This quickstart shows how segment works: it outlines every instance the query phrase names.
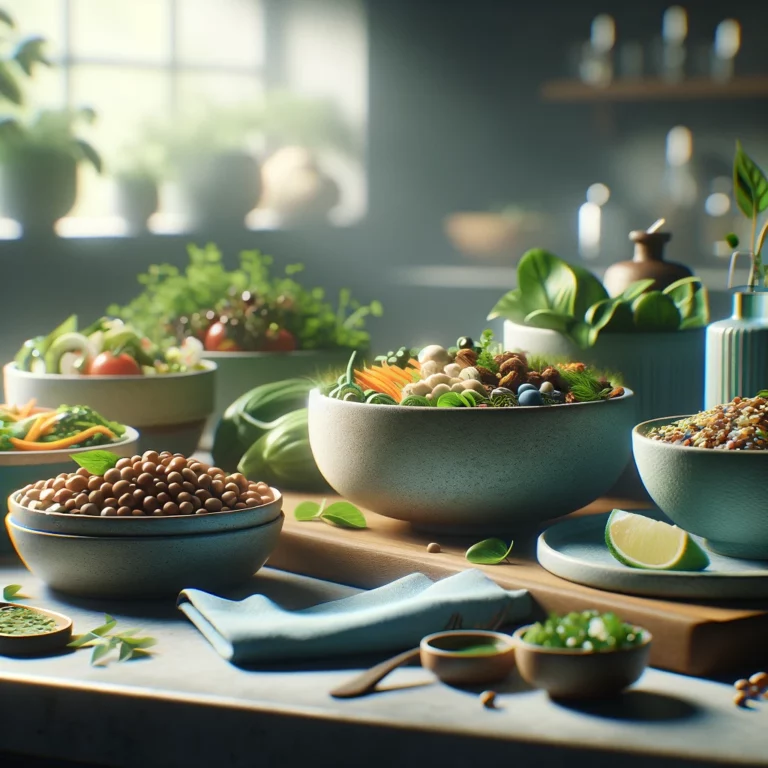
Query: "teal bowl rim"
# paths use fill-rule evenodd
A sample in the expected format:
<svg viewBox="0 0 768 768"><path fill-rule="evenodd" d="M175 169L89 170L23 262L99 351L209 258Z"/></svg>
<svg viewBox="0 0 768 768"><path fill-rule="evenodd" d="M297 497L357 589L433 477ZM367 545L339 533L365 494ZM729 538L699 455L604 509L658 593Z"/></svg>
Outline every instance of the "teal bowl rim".
<svg viewBox="0 0 768 768"><path fill-rule="evenodd" d="M286 514L282 511L273 520L257 525L244 528L218 531L200 531L189 533L172 533L153 536L114 536L86 535L55 533L35 530L22 525L13 519L12 513L7 514L5 518L5 525L30 534L58 539L71 539L95 541L122 542L136 543L141 542L156 542L166 540L193 540L199 537L231 536L266 528L283 522Z"/></svg>
<svg viewBox="0 0 768 768"><path fill-rule="evenodd" d="M530 624L519 627L511 636L515 642L515 646L527 651L556 656L577 657L618 655L638 651L648 647L652 643L653 637L649 630L639 626L634 626L635 630L643 634L643 641L638 645L615 649L591 650L585 650L581 648L551 648L526 642L522 637L525 632L531 628L534 624Z"/></svg>
<svg viewBox="0 0 768 768"><path fill-rule="evenodd" d="M682 419L692 418L698 414L660 417L642 422L633 427L632 432L633 439L642 439L645 443L653 445L661 450L672 450L681 451L691 454L724 455L733 456L739 455L744 456L768 456L768 450L732 450L713 448L705 448L668 443L660 440L653 440L646 435L647 431L657 426L664 426Z"/></svg>
<svg viewBox="0 0 768 768"><path fill-rule="evenodd" d="M24 379L39 379L49 381L70 381L129 382L151 380L151 381L182 380L190 377L210 375L216 372L217 367L214 361L201 358L202 368L185 372L169 373L153 375L100 375L96 376L81 374L36 373L29 371L24 371L18 368L16 362L7 363L3 368L4 373L9 372Z"/></svg>
<svg viewBox="0 0 768 768"><path fill-rule="evenodd" d="M391 405L391 404L384 405L341 400L329 397L316 388L310 391L309 397L316 396L328 401L354 407L374 408L404 411L418 411L425 412L429 411L464 412L507 412L524 411L528 412L539 411L547 412L557 409L605 405L611 403L623 402L635 396L634 390L625 387L623 395L608 400L604 400L570 403L561 403L548 406L537 405L533 406L508 406L489 408L469 407L441 408L433 406L404 406L400 404Z"/></svg>

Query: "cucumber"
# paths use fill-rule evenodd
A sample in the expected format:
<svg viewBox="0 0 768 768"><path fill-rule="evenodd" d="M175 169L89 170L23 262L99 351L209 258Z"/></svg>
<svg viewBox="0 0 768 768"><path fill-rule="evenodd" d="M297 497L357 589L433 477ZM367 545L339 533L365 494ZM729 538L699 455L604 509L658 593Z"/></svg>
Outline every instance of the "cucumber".
<svg viewBox="0 0 768 768"><path fill-rule="evenodd" d="M88 338L83 335L78 333L70 332L60 336L53 341L44 357L46 373L61 373L60 366L62 356L69 351L86 357L89 350L89 343Z"/></svg>

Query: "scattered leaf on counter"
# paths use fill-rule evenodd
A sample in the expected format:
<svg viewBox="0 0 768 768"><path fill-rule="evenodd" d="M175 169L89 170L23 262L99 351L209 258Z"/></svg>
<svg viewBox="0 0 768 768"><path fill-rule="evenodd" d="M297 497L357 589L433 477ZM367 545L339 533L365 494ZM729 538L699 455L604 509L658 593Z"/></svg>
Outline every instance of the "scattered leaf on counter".
<svg viewBox="0 0 768 768"><path fill-rule="evenodd" d="M112 452L104 450L95 450L76 454L72 454L71 457L79 466L83 467L93 475L102 476L110 469L115 467L120 457Z"/></svg>
<svg viewBox="0 0 768 768"><path fill-rule="evenodd" d="M465 556L468 561L477 564L484 564L493 565L502 563L507 559L513 547L514 542L510 542L509 546L502 540L495 538L490 538L479 542L471 546L466 552Z"/></svg>
<svg viewBox="0 0 768 768"><path fill-rule="evenodd" d="M12 602L21 599L28 599L28 596L21 594L22 586L17 584L14 584L4 587L2 595L4 602Z"/></svg>
<svg viewBox="0 0 768 768"><path fill-rule="evenodd" d="M88 647L93 648L90 664L97 665L111 652L119 648L117 661L121 662L136 658L148 657L150 653L147 649L157 644L155 638L149 637L135 637L138 630L132 629L110 634L117 625L117 621L107 613L105 617L105 623L84 634L74 635L68 647L75 649Z"/></svg>
<svg viewBox="0 0 768 768"><path fill-rule="evenodd" d="M335 502L326 507L327 500L325 498L321 504L309 501L300 503L294 510L294 514L297 520L302 521L321 520L335 526L344 528L361 529L367 528L367 522L363 513L354 505L349 502L343 501Z"/></svg>

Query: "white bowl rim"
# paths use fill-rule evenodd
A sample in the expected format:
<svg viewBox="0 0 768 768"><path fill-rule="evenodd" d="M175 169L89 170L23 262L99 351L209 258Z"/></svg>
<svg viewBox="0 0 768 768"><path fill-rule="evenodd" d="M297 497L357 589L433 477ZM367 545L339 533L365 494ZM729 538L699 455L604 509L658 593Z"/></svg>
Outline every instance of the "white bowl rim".
<svg viewBox="0 0 768 768"><path fill-rule="evenodd" d="M38 379L54 381L112 381L126 382L153 380L175 380L214 373L217 367L214 361L202 358L200 363L204 368L185 372L150 375L103 375L93 376L81 374L69 374L37 373L19 370L14 360L3 367L4 372L9 372L21 378L32 379Z"/></svg>
<svg viewBox="0 0 768 768"><path fill-rule="evenodd" d="M344 347L336 347L334 348L282 351L248 351L244 350L228 351L203 351L201 354L203 360L209 360L213 361L223 359L254 359L280 357L321 357L329 353L347 352L347 359L355 349Z"/></svg>
<svg viewBox="0 0 768 768"><path fill-rule="evenodd" d="M396 408L403 411L420 411L425 412L429 411L468 412L492 412L501 411L505 412L518 411L549 411L553 409L593 406L614 402L624 401L634 396L634 391L624 386L624 394L614 398L603 400L569 403L560 403L549 406L508 406L489 408L468 407L440 408L433 406L404 406L400 404L382 406L376 404L339 400L323 394L316 388L310 391L310 397L314 396L340 403L346 406L383 408L392 409Z"/></svg>
<svg viewBox="0 0 768 768"><path fill-rule="evenodd" d="M249 527L227 530L183 532L170 533L153 536L109 536L57 533L34 530L22 525L14 519L12 513L6 514L5 521L6 525L33 535L62 539L81 539L101 541L122 541L134 543L139 542L171 540L177 540L181 537L188 539L196 537L231 536L269 527L284 521L285 513L281 510L279 514L272 520Z"/></svg>
<svg viewBox="0 0 768 768"><path fill-rule="evenodd" d="M279 490L270 486L270 490L276 495L272 502L240 510L230 510L226 512L209 512L199 515L172 515L156 516L107 517L103 518L94 516L92 519L117 520L123 520L123 521L134 520L145 521L149 519L168 520L174 520L214 516L219 516L223 515L228 516L233 513L237 513L261 509L270 506L279 502L281 512L282 508L283 496ZM51 518L58 519L72 518L71 514L59 512L51 512L44 510L34 510L27 507L22 507L18 498L21 492L20 489L12 492L9 496L9 500L13 500L15 504L29 512L47 516ZM127 522L124 522L120 525L125 525Z"/></svg>
<svg viewBox="0 0 768 768"><path fill-rule="evenodd" d="M688 334L697 333L704 334L706 331L706 327L701 327L697 328L692 328L678 329L674 331L644 331L640 332L636 331L620 333L621 332L613 332L602 334L600 338L610 338L627 339L649 337L657 338L661 336L673 337L680 334ZM505 319L504 323L520 328L532 331L545 332L562 336L560 332L554 329L538 328L515 322L511 320Z"/></svg>
<svg viewBox="0 0 768 768"><path fill-rule="evenodd" d="M69 448L40 451L0 451L0 468L13 465L4 465L2 461L3 457L16 458L20 457L35 456L43 457L56 456L66 457L70 455L89 451L100 450L108 450L115 447L122 447L133 442L138 442L140 436L138 430L127 425L123 425L125 428L125 434L121 440L97 446L87 446L75 448ZM34 466L34 461L29 465Z"/></svg>
<svg viewBox="0 0 768 768"><path fill-rule="evenodd" d="M544 654L577 657L619 654L638 650L646 647L653 641L653 636L646 628L634 626L635 630L643 634L643 641L637 645L614 649L588 650L581 648L553 648L526 642L522 637L534 624L529 624L520 627L513 633L512 637L517 647L521 647L527 650Z"/></svg>
<svg viewBox="0 0 768 768"><path fill-rule="evenodd" d="M768 449L762 450L732 450L716 448L706 448L669 443L662 440L654 440L647 436L646 432L655 427L667 425L679 420L693 417L699 414L690 414L690 415L659 417L639 423L632 430L632 437L657 446L661 446L663 450L671 449L692 454L695 453L713 455L723 454L731 456L740 455L755 456L759 455L768 456Z"/></svg>

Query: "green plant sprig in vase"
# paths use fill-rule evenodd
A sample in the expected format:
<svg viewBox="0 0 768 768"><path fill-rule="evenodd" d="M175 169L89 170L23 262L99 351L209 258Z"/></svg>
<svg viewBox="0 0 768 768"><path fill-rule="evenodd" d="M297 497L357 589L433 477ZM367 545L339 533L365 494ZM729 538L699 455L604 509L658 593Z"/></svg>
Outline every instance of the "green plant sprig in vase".
<svg viewBox="0 0 768 768"><path fill-rule="evenodd" d="M601 333L667 332L705 327L709 321L709 306L707 290L697 277L688 277L677 281L661 291L650 289L654 282L650 279L635 281L618 296L610 296L600 280L584 268L570 263L542 249L527 251L518 263L517 276L518 287L504 295L489 313L488 319L503 318L519 325L556 331L567 337L583 350L593 346Z"/></svg>

